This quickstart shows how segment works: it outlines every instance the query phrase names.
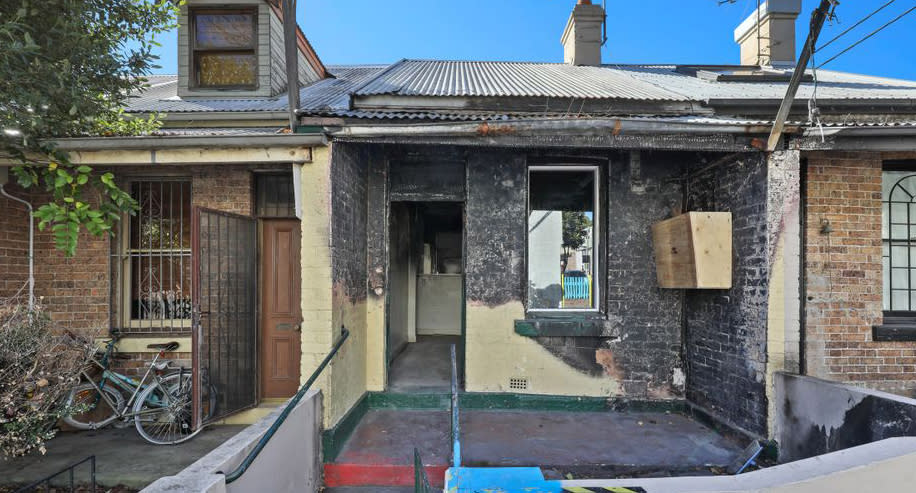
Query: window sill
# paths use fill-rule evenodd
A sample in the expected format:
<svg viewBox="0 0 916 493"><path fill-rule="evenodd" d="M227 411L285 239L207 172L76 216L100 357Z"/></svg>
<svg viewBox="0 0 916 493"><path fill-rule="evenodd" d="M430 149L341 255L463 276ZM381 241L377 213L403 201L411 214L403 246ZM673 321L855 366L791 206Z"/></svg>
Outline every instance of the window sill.
<svg viewBox="0 0 916 493"><path fill-rule="evenodd" d="M876 342L897 342L916 341L916 320L906 323L897 323L876 325L872 327L872 339Z"/></svg>
<svg viewBox="0 0 916 493"><path fill-rule="evenodd" d="M597 313L581 313L575 314L568 314L545 317L534 318L530 315L525 319L515 321L514 326L516 334L527 337L619 337L619 331L606 319L602 317Z"/></svg>

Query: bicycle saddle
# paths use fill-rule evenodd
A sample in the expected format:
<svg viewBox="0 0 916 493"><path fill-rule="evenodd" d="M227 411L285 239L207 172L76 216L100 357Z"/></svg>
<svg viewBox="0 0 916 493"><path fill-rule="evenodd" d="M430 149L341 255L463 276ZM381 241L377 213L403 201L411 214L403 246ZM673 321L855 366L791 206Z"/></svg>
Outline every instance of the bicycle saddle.
<svg viewBox="0 0 916 493"><path fill-rule="evenodd" d="M180 344L175 341L165 343L157 344L150 344L146 347L150 349L155 349L167 351L173 351L179 348Z"/></svg>

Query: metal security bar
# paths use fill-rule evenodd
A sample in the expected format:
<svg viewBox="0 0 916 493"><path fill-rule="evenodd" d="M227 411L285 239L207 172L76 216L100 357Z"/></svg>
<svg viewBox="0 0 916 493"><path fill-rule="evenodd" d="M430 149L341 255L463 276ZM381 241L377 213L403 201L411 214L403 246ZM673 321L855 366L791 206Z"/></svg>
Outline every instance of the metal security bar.
<svg viewBox="0 0 916 493"><path fill-rule="evenodd" d="M910 312L916 310L916 257L916 201L916 173L901 178L894 183L884 200L885 222L883 229L883 256L886 282L885 310L895 312Z"/></svg>
<svg viewBox="0 0 916 493"><path fill-rule="evenodd" d="M435 491L431 485L424 465L418 449L414 448L414 489L415 493L432 493Z"/></svg>
<svg viewBox="0 0 916 493"><path fill-rule="evenodd" d="M459 403L457 365L456 347L453 343L450 347L451 367L451 430L453 444L452 453L452 465L455 469L461 467L460 430Z"/></svg>
<svg viewBox="0 0 916 493"><path fill-rule="evenodd" d="M90 471L89 478L89 491L95 493L97 485L96 482L96 457L93 455L74 463L59 471L20 488L12 493L31 493L57 491L62 491L60 487L52 486L52 481L59 476L67 474L68 491L72 493L78 490L79 483L76 479L75 470L88 462ZM78 491L86 491L84 488L80 487ZM53 481L59 485L59 481Z"/></svg>
<svg viewBox="0 0 916 493"><path fill-rule="evenodd" d="M194 293L193 367L196 374L196 423L205 424L202 419L215 420L257 405L257 349L258 345L257 322L257 223L254 218L195 207L192 221ZM212 399L215 390L215 411L206 409Z"/></svg>
<svg viewBox="0 0 916 493"><path fill-rule="evenodd" d="M117 311L111 318L115 327L129 333L167 333L186 332L190 330L192 290L191 285L191 183L188 179L174 178L146 178L129 182L130 195L139 203L137 214L123 220L120 237L115 242L112 265L112 309Z"/></svg>
<svg viewBox="0 0 916 493"><path fill-rule="evenodd" d="M277 174L260 174L256 176L256 212L259 218L295 218L295 198L292 177L291 173Z"/></svg>

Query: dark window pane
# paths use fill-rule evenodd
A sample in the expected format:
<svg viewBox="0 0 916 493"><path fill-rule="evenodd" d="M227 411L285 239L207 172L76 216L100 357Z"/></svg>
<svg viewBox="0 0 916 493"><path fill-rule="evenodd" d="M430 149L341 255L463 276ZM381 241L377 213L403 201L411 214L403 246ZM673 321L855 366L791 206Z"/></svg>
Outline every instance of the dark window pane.
<svg viewBox="0 0 916 493"><path fill-rule="evenodd" d="M254 14L234 13L217 13L211 14L196 14L195 19L195 40L197 49L228 49L253 48L255 43L254 34Z"/></svg>
<svg viewBox="0 0 916 493"><path fill-rule="evenodd" d="M253 54L217 53L199 53L197 57L198 69L198 86L203 87L240 86L255 86L257 75L257 57Z"/></svg>
<svg viewBox="0 0 916 493"><path fill-rule="evenodd" d="M295 217L295 200L291 174L263 174L256 177L256 199L257 215L261 217Z"/></svg>

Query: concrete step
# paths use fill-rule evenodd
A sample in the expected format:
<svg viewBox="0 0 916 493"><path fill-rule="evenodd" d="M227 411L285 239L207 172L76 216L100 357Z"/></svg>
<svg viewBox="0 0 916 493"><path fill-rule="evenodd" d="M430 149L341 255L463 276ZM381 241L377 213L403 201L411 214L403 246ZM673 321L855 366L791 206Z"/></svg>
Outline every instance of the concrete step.
<svg viewBox="0 0 916 493"><path fill-rule="evenodd" d="M344 487L326 488L323 493L413 493L415 490L413 486L407 487L389 487L369 486L367 487Z"/></svg>
<svg viewBox="0 0 916 493"><path fill-rule="evenodd" d="M325 488L350 487L413 487L415 483L414 465L391 464L336 463L324 464L324 484ZM431 486L441 489L444 485L444 478L448 465L424 465Z"/></svg>

